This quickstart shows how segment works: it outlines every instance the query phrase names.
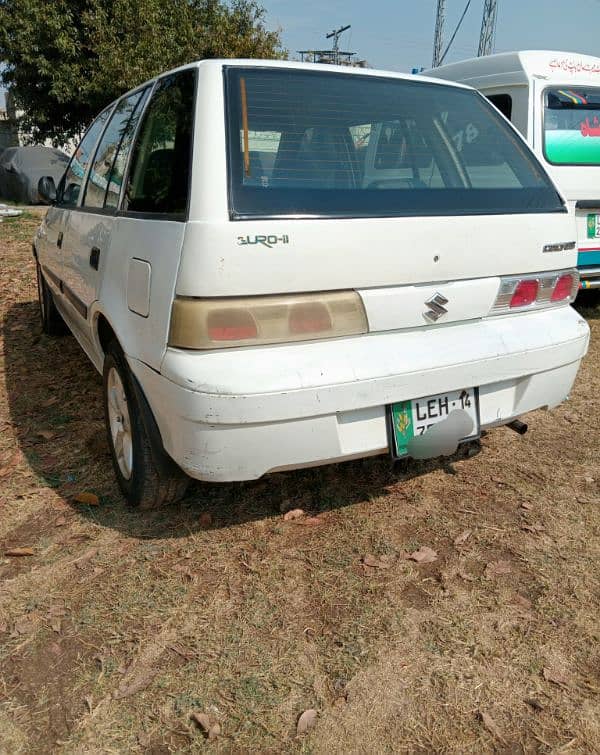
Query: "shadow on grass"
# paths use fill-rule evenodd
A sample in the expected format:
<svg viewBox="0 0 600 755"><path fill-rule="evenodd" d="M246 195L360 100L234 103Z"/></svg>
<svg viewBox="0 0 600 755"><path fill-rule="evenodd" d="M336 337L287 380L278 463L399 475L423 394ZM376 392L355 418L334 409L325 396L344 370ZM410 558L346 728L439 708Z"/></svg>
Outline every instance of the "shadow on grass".
<svg viewBox="0 0 600 755"><path fill-rule="evenodd" d="M593 320L600 319L600 289L593 289L595 290L580 291L574 305L575 309L587 320Z"/></svg>
<svg viewBox="0 0 600 755"><path fill-rule="evenodd" d="M441 467L452 473L451 463L464 455L464 449L446 461L434 460L393 466L387 456L270 475L256 481L218 484L192 483L188 494L179 504L154 512L132 510L125 505L115 482L104 429L100 378L73 337L50 338L41 334L36 301L13 305L7 312L3 325L6 382L11 421L22 452L40 486L51 487L82 516L127 535L144 538L171 538L188 535L200 528L200 513L211 513L212 528L231 527L245 522L279 516L283 509L300 507L314 513L337 508L372 499L387 492L390 486ZM94 508L72 503L73 497L81 491L92 491L100 497L101 505Z"/></svg>

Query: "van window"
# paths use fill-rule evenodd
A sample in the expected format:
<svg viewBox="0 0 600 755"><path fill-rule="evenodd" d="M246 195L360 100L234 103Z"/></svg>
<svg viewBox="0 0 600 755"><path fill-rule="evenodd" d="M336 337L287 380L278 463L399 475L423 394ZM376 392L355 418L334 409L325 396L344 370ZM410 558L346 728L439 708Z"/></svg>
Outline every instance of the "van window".
<svg viewBox="0 0 600 755"><path fill-rule="evenodd" d="M74 207L77 203L82 183L90 160L91 154L109 116L112 109L112 104L101 113L91 125L78 146L61 181L59 189L59 204Z"/></svg>
<svg viewBox="0 0 600 755"><path fill-rule="evenodd" d="M547 88L544 93L544 155L550 163L560 165L600 165L600 88L587 87L583 88Z"/></svg>
<svg viewBox="0 0 600 755"><path fill-rule="evenodd" d="M508 120L511 120L512 112L512 99L510 95L506 94L495 94L493 95L488 95L487 98Z"/></svg>
<svg viewBox="0 0 600 755"><path fill-rule="evenodd" d="M160 79L145 112L132 155L131 164L123 206L124 211L183 217L187 211L191 160L194 95L196 70L188 70Z"/></svg>
<svg viewBox="0 0 600 755"><path fill-rule="evenodd" d="M119 199L124 166L130 150L133 135L141 109L141 102L148 90L136 92L118 103L104 132L96 151L89 173L83 202L83 206L91 208L116 207Z"/></svg>
<svg viewBox="0 0 600 755"><path fill-rule="evenodd" d="M226 70L229 154L230 210L232 217L317 215L327 217L388 216L434 214L485 214L564 211L559 195L538 162L489 103L472 90L424 82L360 75L230 66Z"/></svg>

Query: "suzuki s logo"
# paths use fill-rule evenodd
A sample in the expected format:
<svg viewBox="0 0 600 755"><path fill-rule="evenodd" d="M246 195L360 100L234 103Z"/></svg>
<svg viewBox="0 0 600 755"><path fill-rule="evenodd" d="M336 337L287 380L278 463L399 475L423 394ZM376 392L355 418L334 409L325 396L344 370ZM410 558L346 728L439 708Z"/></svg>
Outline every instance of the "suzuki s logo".
<svg viewBox="0 0 600 755"><path fill-rule="evenodd" d="M423 314L424 318L429 322L435 323L441 317L448 312L444 305L448 304L448 299L438 292L436 292L432 297L425 302L425 303L428 308Z"/></svg>

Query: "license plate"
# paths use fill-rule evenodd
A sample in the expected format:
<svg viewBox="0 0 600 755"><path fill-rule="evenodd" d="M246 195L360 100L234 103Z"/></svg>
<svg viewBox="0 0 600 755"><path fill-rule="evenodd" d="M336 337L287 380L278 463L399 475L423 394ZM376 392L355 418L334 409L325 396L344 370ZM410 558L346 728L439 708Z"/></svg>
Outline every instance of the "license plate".
<svg viewBox="0 0 600 755"><path fill-rule="evenodd" d="M396 458L401 458L409 455L409 444L412 439L422 435L436 424L445 420L453 410L463 409L473 421L473 431L467 436L460 439L461 443L478 438L480 434L479 401L478 388L466 388L457 391L405 401L393 404L388 407L388 420L390 435L392 455Z"/></svg>
<svg viewBox="0 0 600 755"><path fill-rule="evenodd" d="M593 213L587 215L587 239L595 239L600 238L600 215Z"/></svg>

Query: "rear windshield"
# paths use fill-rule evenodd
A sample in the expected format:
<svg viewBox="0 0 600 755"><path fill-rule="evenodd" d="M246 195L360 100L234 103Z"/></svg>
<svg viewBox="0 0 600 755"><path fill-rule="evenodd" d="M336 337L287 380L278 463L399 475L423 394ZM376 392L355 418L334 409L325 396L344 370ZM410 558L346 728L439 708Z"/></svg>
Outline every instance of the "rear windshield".
<svg viewBox="0 0 600 755"><path fill-rule="evenodd" d="M538 162L489 103L474 91L424 82L357 75L284 69L227 67L225 72L228 114L230 202L231 218L288 216L353 217L521 213L560 211L564 209L558 194Z"/></svg>
<svg viewBox="0 0 600 755"><path fill-rule="evenodd" d="M544 93L544 151L546 159L552 164L563 165L600 165L600 88L587 87L583 88L547 88Z"/></svg>

